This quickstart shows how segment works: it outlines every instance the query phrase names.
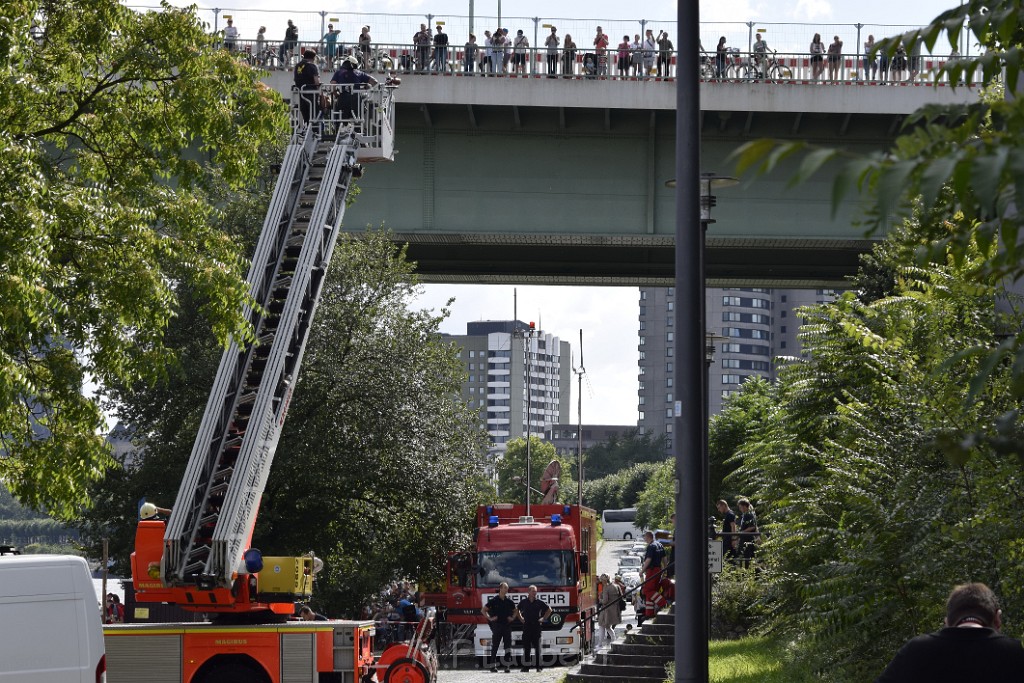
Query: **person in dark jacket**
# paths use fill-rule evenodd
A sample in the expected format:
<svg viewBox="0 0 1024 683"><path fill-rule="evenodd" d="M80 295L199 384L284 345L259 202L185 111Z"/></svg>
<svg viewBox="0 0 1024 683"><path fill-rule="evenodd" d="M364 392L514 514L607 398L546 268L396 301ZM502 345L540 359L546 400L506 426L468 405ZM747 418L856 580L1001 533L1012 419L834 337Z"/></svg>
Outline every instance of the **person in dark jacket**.
<svg viewBox="0 0 1024 683"><path fill-rule="evenodd" d="M954 587L947 601L944 627L937 632L912 638L899 651L874 683L959 683L967 681L983 683L1019 680L1024 670L1024 649L1020 641L1001 634L1001 613L997 596L983 583L970 583Z"/></svg>

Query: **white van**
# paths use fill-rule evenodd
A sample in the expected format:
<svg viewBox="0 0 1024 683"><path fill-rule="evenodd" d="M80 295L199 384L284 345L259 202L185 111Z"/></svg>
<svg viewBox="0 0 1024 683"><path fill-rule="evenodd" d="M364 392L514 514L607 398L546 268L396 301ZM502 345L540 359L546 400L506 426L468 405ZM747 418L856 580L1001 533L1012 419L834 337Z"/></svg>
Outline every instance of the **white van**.
<svg viewBox="0 0 1024 683"><path fill-rule="evenodd" d="M80 557L52 555L0 555L0 683L105 683L106 667L101 612L86 562Z"/></svg>

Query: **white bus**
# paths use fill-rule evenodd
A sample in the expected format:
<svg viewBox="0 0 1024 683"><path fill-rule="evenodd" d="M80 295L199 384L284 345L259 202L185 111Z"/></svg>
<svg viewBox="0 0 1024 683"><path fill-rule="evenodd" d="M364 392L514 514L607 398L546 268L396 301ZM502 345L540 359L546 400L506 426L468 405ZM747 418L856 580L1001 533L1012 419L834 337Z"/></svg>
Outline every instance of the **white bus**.
<svg viewBox="0 0 1024 683"><path fill-rule="evenodd" d="M611 509L602 511L602 535L604 539L619 540L630 540L642 537L642 529L635 526L636 508L628 508L626 509Z"/></svg>

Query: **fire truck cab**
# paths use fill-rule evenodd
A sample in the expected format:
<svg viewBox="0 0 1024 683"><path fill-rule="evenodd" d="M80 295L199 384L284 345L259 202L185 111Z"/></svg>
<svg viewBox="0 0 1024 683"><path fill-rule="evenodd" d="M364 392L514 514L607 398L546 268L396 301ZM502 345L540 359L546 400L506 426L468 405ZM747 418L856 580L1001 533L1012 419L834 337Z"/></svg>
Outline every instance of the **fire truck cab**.
<svg viewBox="0 0 1024 683"><path fill-rule="evenodd" d="M474 532L474 549L452 554L448 563L448 588L443 600L447 619L462 640L472 640L474 653L480 661L490 653L491 633L480 610L497 592L501 582L509 583L509 596L516 602L526 598L528 586L535 585L538 591L537 597L551 607L552 615L542 626L541 653L549 661L576 659L584 652L592 634L589 619L580 626L581 616L592 613L597 603L597 583L592 558L596 558L596 512L586 507L555 504L530 506L529 517L525 505L511 504L479 505ZM512 624L513 657L522 656L521 623Z"/></svg>

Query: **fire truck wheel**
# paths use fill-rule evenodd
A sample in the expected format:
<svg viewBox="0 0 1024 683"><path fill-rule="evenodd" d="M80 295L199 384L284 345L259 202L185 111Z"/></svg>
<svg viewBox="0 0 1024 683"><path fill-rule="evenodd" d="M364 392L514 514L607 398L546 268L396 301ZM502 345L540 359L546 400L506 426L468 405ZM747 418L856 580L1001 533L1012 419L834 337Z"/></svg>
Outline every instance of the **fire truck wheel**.
<svg viewBox="0 0 1024 683"><path fill-rule="evenodd" d="M385 672L383 683L431 683L430 674L426 667L422 663L411 658L401 658L392 663Z"/></svg>

